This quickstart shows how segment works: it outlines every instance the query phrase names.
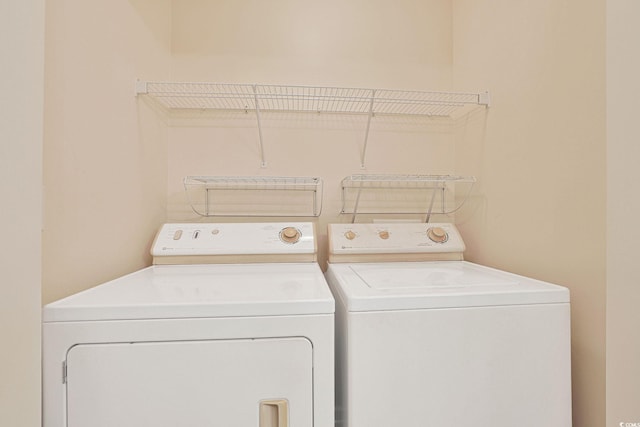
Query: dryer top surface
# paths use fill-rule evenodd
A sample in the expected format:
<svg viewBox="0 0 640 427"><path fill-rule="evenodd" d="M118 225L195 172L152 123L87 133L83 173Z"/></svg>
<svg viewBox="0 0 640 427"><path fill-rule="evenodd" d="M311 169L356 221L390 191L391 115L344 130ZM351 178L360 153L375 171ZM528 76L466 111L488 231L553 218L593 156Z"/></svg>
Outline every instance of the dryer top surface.
<svg viewBox="0 0 640 427"><path fill-rule="evenodd" d="M317 263L273 263L151 266L44 306L43 313L43 322L110 320L188 318L301 315L334 313L334 303L331 293Z"/></svg>

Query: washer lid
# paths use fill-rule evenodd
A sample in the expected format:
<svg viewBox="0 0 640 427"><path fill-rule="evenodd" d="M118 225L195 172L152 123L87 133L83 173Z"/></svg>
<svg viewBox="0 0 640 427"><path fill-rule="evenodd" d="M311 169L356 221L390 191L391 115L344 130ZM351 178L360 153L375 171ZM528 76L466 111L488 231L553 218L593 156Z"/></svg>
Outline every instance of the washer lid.
<svg viewBox="0 0 640 427"><path fill-rule="evenodd" d="M534 304L569 303L569 292L566 288L464 261L405 262L344 264L330 264L328 276L339 297L344 301L349 311L406 310L415 309Z"/></svg>
<svg viewBox="0 0 640 427"><path fill-rule="evenodd" d="M334 313L334 300L317 263L267 263L257 264L179 265L149 267L44 306L43 322L63 321L114 320L174 318L260 316L320 314Z"/></svg>

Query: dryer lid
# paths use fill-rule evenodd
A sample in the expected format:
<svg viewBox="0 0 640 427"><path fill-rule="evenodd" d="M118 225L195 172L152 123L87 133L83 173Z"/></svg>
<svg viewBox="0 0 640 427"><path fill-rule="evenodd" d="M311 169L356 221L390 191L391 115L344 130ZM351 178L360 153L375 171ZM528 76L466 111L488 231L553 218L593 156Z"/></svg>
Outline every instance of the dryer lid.
<svg viewBox="0 0 640 427"><path fill-rule="evenodd" d="M330 264L329 280L350 311L403 310L419 309L559 303L569 303L569 292L566 288L464 261Z"/></svg>
<svg viewBox="0 0 640 427"><path fill-rule="evenodd" d="M334 313L334 300L317 263L265 263L261 264L176 265L166 266L152 266L44 306L43 322L70 321L153 319L293 315Z"/></svg>

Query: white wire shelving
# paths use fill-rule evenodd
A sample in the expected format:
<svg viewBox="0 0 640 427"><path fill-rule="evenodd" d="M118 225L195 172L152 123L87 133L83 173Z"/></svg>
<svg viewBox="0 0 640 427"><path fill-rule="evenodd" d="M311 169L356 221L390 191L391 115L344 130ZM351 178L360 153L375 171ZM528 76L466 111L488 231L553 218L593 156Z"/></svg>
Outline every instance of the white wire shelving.
<svg viewBox="0 0 640 427"><path fill-rule="evenodd" d="M425 214L425 222L429 222L433 215L449 215L460 209L470 195L476 180L474 176L434 175L352 175L342 179L342 205L341 214L351 214L353 223L358 214ZM457 195L455 189L461 185L467 188L458 189Z"/></svg>
<svg viewBox="0 0 640 427"><path fill-rule="evenodd" d="M371 119L376 116L405 116L450 117L455 113L472 106L490 106L490 96L488 92L473 93L414 91L379 89L277 85L239 84L180 82L147 82L137 81L136 86L136 94L151 97L166 109L173 110L218 110L255 112L256 116L262 165L266 166L263 144L261 120L261 112L302 112L367 115L364 143L361 153L361 166L364 167Z"/></svg>
<svg viewBox="0 0 640 427"><path fill-rule="evenodd" d="M292 217L316 217L320 215L322 207L322 180L317 177L278 177L256 176L186 176L183 181L186 195L193 211L203 217L220 216L269 216Z"/></svg>

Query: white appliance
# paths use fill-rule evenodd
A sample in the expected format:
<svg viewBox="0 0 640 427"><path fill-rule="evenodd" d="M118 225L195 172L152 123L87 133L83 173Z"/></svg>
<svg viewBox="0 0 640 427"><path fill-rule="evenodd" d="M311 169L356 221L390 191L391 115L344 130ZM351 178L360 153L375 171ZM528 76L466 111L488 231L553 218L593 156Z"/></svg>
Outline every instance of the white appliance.
<svg viewBox="0 0 640 427"><path fill-rule="evenodd" d="M159 232L152 248L155 265L45 306L43 312L43 427L163 427L188 426L333 427L334 420L334 300L316 260L316 242L313 223L202 224L165 224Z"/></svg>
<svg viewBox="0 0 640 427"><path fill-rule="evenodd" d="M334 224L329 226L329 264L326 276L336 300L336 360L337 426L360 427L418 427L465 426L494 427L571 427L570 308L569 293L566 288L463 261L464 243L453 224L395 224Z"/></svg>

